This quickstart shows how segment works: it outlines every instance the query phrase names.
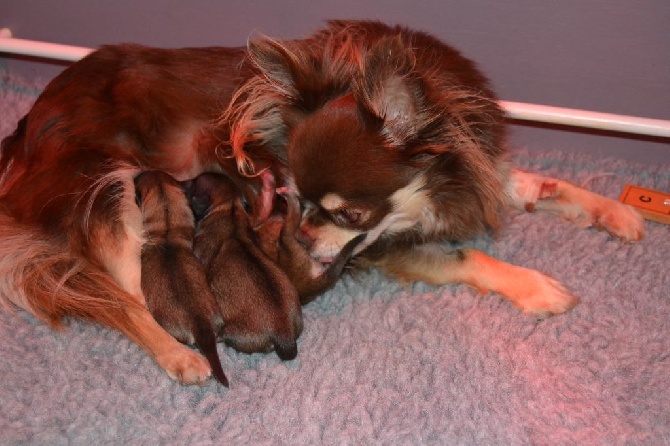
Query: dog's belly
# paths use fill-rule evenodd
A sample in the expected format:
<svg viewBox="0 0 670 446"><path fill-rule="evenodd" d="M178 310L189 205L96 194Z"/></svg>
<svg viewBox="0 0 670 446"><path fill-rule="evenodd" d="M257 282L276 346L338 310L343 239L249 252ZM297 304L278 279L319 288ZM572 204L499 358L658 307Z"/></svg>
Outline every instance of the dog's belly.
<svg viewBox="0 0 670 446"><path fill-rule="evenodd" d="M117 209L121 200L121 191L131 186L133 175L142 170L162 170L181 180L192 179L205 170L216 170L217 146L209 141L215 141L214 130L209 128L207 119L187 112L169 116L157 125L145 126L141 119L151 115L141 110L127 119L119 118L119 109L112 104L105 104L94 110L81 108L73 110L50 101L36 105L30 115L26 131L8 139L3 146L3 168L1 172L0 197L2 204L20 221L27 224L38 224L49 232L60 233L79 227L85 232L94 226L86 222L92 217L103 222L122 222L123 218ZM67 109L61 114L49 113L49 105Z"/></svg>
<svg viewBox="0 0 670 446"><path fill-rule="evenodd" d="M169 173L179 181L191 180L206 171L216 170L216 144L210 136L211 130L201 123L194 122L183 126L182 130L168 132L167 137L162 139L167 143L157 145L155 149L149 150L146 157L139 167L161 170Z"/></svg>
<svg viewBox="0 0 670 446"><path fill-rule="evenodd" d="M25 127L11 143L16 149L7 149L9 157L16 151L14 171L23 161L48 168L70 163L74 171L87 175L95 175L112 163L135 166L141 170L155 169L167 171L180 180L193 178L213 164L217 158L225 159L228 128L216 123L237 88L238 76L244 76L244 69L241 65L244 53L243 49L213 48L167 50L128 45L102 48L66 70L49 84L30 112Z"/></svg>

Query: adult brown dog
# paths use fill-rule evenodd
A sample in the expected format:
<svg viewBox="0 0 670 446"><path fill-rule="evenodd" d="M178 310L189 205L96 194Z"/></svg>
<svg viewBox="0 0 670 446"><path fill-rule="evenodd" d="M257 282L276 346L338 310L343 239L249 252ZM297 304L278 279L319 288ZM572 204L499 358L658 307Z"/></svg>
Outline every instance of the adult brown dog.
<svg viewBox="0 0 670 446"><path fill-rule="evenodd" d="M219 48L164 50L125 45L103 48L70 67L50 83L13 135L4 140L0 160L0 290L4 299L57 326L64 316L86 317L121 331L144 348L169 375L187 382L199 382L211 373L206 360L168 335L147 312L140 284L141 217L134 201L133 177L142 170L159 169L185 181L205 171L251 172L257 160L288 168L288 178L277 169L278 184L295 190L310 209L301 226L311 240L310 253L326 262L347 242L363 232L368 234L358 257L361 263L376 265L402 278L440 283L461 282L499 293L525 312L543 316L567 311L578 302L555 280L538 272L510 265L473 250L448 251L440 242L465 240L499 225L499 213L507 206L543 210L604 229L625 241L643 237L643 221L633 209L561 181L512 170L506 160L503 114L487 82L471 61L427 34L371 22L334 22L307 40L282 42L263 39L251 43L248 50Z"/></svg>

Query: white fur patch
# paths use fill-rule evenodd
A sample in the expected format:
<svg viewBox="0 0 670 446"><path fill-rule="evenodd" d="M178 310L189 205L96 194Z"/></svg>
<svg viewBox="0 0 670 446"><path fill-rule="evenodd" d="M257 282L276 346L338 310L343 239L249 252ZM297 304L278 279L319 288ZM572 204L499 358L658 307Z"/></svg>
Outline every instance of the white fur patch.
<svg viewBox="0 0 670 446"><path fill-rule="evenodd" d="M423 226L425 224L432 226L433 222L430 216L434 215L434 208L428 193L424 188L426 184L426 179L422 176L418 176L406 186L397 190L391 197L391 202L393 205L393 214L400 216L387 230L391 232L395 232L407 229L419 223Z"/></svg>
<svg viewBox="0 0 670 446"><path fill-rule="evenodd" d="M315 240L310 249L310 254L314 257L320 260L331 260L339 253L346 243L363 232L339 227L330 222L325 225L310 229L307 234Z"/></svg>
<svg viewBox="0 0 670 446"><path fill-rule="evenodd" d="M422 226L424 230L431 231L439 230L439 219L435 218L434 207L428 193L424 188L427 180L422 176L418 176L409 184L393 193L390 198L393 209L376 227L368 231L366 239L355 249L354 254L358 254L373 243L383 234L400 232L416 225ZM312 255L318 258L332 258L339 252L346 243L364 232L340 227L332 223L312 229L309 235L316 240L311 248ZM336 194L328 194L320 201L323 207L330 210L339 208L344 204L344 200Z"/></svg>
<svg viewBox="0 0 670 446"><path fill-rule="evenodd" d="M336 211L344 207L345 201L343 198L336 194L332 193L327 193L320 201L320 205L326 210L330 212Z"/></svg>
<svg viewBox="0 0 670 446"><path fill-rule="evenodd" d="M551 186L555 186L557 181L553 179L536 174L514 169L511 173L510 180L507 184L505 192L511 205L518 209L524 209L530 204L534 205L539 199L548 198Z"/></svg>

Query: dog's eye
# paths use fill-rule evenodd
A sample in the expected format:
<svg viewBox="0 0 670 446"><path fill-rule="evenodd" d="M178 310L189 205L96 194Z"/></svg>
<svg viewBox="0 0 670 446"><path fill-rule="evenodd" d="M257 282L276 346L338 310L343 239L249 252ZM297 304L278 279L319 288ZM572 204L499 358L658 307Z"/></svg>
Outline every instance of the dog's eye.
<svg viewBox="0 0 670 446"><path fill-rule="evenodd" d="M353 224L359 222L362 214L361 211L356 210L352 209L341 209L338 211L338 215L349 224Z"/></svg>

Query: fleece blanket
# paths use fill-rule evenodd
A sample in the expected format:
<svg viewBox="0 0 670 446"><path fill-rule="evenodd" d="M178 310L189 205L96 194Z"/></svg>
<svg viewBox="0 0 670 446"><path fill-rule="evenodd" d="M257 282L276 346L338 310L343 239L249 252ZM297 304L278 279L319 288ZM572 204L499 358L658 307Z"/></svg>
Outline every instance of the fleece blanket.
<svg viewBox="0 0 670 446"><path fill-rule="evenodd" d="M500 235L476 239L470 244L502 260L551 274L582 300L570 313L539 321L520 313L495 294L483 296L463 285L436 287L392 282L376 271L344 276L333 289L304 308L305 329L299 341L299 355L294 361L282 362L273 354L240 354L220 344L219 349L231 388L217 386L183 387L168 378L139 348L118 333L88 322L71 321L66 331L54 331L23 312L0 311L0 445L172 444L177 445L312 445L316 444L453 445L670 444L670 227L649 221L645 240L625 245L596 230L580 228L548 215L511 212ZM670 192L670 165L640 165L616 159L592 158L574 151L514 151L514 159L519 167L566 179L615 199L626 182ZM41 87L4 74L0 96L0 135L6 135L34 100Z"/></svg>

